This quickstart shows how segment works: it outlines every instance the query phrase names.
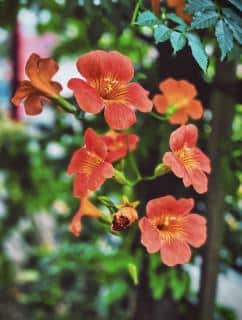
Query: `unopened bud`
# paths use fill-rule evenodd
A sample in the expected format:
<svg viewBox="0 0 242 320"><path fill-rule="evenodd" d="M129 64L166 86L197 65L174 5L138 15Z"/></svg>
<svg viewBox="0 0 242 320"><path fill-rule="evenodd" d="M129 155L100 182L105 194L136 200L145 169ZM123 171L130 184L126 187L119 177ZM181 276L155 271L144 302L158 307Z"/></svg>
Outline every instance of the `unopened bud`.
<svg viewBox="0 0 242 320"><path fill-rule="evenodd" d="M155 167L154 173L156 177L161 176L168 172L169 170L169 168L162 163L161 163Z"/></svg>
<svg viewBox="0 0 242 320"><path fill-rule="evenodd" d="M115 172L114 177L117 182L124 185L129 184L129 182L125 176L124 176L123 172L119 171L120 170L115 170Z"/></svg>

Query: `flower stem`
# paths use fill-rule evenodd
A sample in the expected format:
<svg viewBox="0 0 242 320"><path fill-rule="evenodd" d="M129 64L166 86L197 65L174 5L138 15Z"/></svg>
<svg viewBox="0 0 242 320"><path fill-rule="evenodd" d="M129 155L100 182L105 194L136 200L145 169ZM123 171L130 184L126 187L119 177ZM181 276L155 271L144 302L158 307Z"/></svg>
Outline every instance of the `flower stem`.
<svg viewBox="0 0 242 320"><path fill-rule="evenodd" d="M154 118L161 121L166 121L170 118L167 116L160 116L157 114L153 112L148 113Z"/></svg>
<svg viewBox="0 0 242 320"><path fill-rule="evenodd" d="M133 14L131 21L131 25L134 25L135 24L138 13L139 10L142 2L142 0L137 0L137 1Z"/></svg>
<svg viewBox="0 0 242 320"><path fill-rule="evenodd" d="M132 152L129 152L129 155L130 163L137 177L137 179L141 179L142 177L141 175L138 167L133 154Z"/></svg>
<svg viewBox="0 0 242 320"><path fill-rule="evenodd" d="M69 113L72 113L76 115L80 112L79 111L76 107L71 104L66 100L62 97L60 96L55 99L58 104L61 108Z"/></svg>

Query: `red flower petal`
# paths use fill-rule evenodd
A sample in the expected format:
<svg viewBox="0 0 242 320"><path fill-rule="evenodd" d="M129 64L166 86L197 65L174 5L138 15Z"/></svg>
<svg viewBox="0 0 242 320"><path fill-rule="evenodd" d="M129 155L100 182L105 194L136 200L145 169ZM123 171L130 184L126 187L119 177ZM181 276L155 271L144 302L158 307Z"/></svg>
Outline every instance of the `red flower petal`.
<svg viewBox="0 0 242 320"><path fill-rule="evenodd" d="M116 51L107 52L101 50L98 50L82 55L79 59L77 63L77 67L82 76L84 76L88 81L92 80L96 80L107 75L111 75L114 79L126 82L130 81L134 75L134 71L132 63L129 58Z"/></svg>
<svg viewBox="0 0 242 320"><path fill-rule="evenodd" d="M170 147L172 151L177 151L179 150L186 144L187 147L193 147L196 145L198 137L198 131L196 126L191 124L185 126L183 126L179 128L173 132L172 133L170 137L170 142L169 140Z"/></svg>
<svg viewBox="0 0 242 320"><path fill-rule="evenodd" d="M112 165L110 164L111 163L105 162L102 164L94 170L89 178L88 184L88 188L93 191L97 190L104 182L107 178L111 178L114 174L114 170Z"/></svg>
<svg viewBox="0 0 242 320"><path fill-rule="evenodd" d="M206 193L208 189L208 179L204 172L200 170L196 169L193 169L190 175L191 181L193 186L196 191L197 192L201 194L204 193Z"/></svg>
<svg viewBox="0 0 242 320"><path fill-rule="evenodd" d="M87 196L88 192L88 178L85 174L81 173L79 173L75 178L74 182L73 189L74 196L78 197L82 197Z"/></svg>
<svg viewBox="0 0 242 320"><path fill-rule="evenodd" d="M203 216L196 214L190 214L184 217L184 231L186 234L186 241L191 245L196 248L197 248L201 246L205 243L207 236L206 224L206 220Z"/></svg>
<svg viewBox="0 0 242 320"><path fill-rule="evenodd" d="M41 97L38 95L36 95L32 94L27 97L24 103L26 113L29 115L36 115L41 113L42 112Z"/></svg>
<svg viewBox="0 0 242 320"><path fill-rule="evenodd" d="M145 112L150 112L152 109L153 104L151 100L148 98L149 92L145 90L142 86L137 83L132 83L128 85L128 100L132 106L133 106L140 111Z"/></svg>
<svg viewBox="0 0 242 320"><path fill-rule="evenodd" d="M200 119L203 115L203 107L200 101L198 100L192 100L189 104L187 108L186 109L189 116L193 119Z"/></svg>
<svg viewBox="0 0 242 320"><path fill-rule="evenodd" d="M161 258L164 264L171 267L176 265L179 264L183 264L188 263L191 257L191 251L189 245L186 243L178 240L174 240L169 242L164 241L162 244L160 251Z"/></svg>
<svg viewBox="0 0 242 320"><path fill-rule="evenodd" d="M166 152L163 157L163 162L166 166L170 168L177 177L182 178L186 175L186 170L184 166L176 156L171 152Z"/></svg>
<svg viewBox="0 0 242 320"><path fill-rule="evenodd" d="M209 158L198 148L194 148L194 156L199 163L200 169L204 171L209 174L211 171L211 162Z"/></svg>
<svg viewBox="0 0 242 320"><path fill-rule="evenodd" d="M174 212L174 208L176 207L176 200L173 196L167 195L169 196L166 196L150 200L147 204L146 208L147 216L150 218L157 216L160 216L162 213L167 212Z"/></svg>
<svg viewBox="0 0 242 320"><path fill-rule="evenodd" d="M17 90L11 100L11 101L17 108L20 105L21 101L25 98L31 93L35 92L35 89L31 86L30 81L25 80L25 81L20 82L19 86L18 86Z"/></svg>
<svg viewBox="0 0 242 320"><path fill-rule="evenodd" d="M139 220L139 227L141 231L141 242L146 248L148 252L149 253L153 253L157 252L160 248L161 246L161 242L160 240L158 231L155 229L146 217L144 217Z"/></svg>
<svg viewBox="0 0 242 320"><path fill-rule="evenodd" d="M132 126L136 121L136 117L134 111L130 108L125 105L116 103L111 103L113 104L108 104L105 108L104 114L106 121L111 128L114 129L120 130L124 130Z"/></svg>
<svg viewBox="0 0 242 320"><path fill-rule="evenodd" d="M129 134L127 135L128 139L128 145L129 151L132 151L136 149L136 146L140 139L137 135L133 134Z"/></svg>
<svg viewBox="0 0 242 320"><path fill-rule="evenodd" d="M191 212L191 211L194 206L194 199L190 198L189 199L185 198L181 198L176 201L176 208L175 210L176 214L186 215Z"/></svg>
<svg viewBox="0 0 242 320"><path fill-rule="evenodd" d="M156 110L157 112L163 114L165 113L168 106L168 102L165 96L160 94L156 94L153 98L153 102Z"/></svg>
<svg viewBox="0 0 242 320"><path fill-rule="evenodd" d="M88 128L85 132L84 137L85 145L89 152L92 152L98 155L100 158L105 159L107 154L107 147L106 145L100 136L98 136L92 128Z"/></svg>
<svg viewBox="0 0 242 320"><path fill-rule="evenodd" d="M68 87L74 91L74 94L78 104L80 108L86 112L93 113L91 114L96 114L100 112L103 108L104 107L102 98L98 95L97 91L90 86L84 81L80 79L76 78L71 78L68 83Z"/></svg>
<svg viewBox="0 0 242 320"><path fill-rule="evenodd" d="M87 150L83 148L79 148L81 149L76 150L73 154L70 162L68 166L67 172L70 176L71 175L80 171L80 163L82 163L83 159L89 158L88 157Z"/></svg>

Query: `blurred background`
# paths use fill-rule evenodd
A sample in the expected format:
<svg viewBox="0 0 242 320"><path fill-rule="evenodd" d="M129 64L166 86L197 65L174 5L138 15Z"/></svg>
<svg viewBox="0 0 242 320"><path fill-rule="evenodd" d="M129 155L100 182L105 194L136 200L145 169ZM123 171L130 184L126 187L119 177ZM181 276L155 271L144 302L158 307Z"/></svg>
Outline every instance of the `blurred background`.
<svg viewBox="0 0 242 320"><path fill-rule="evenodd" d="M196 319L198 314L201 320L242 320L242 169L242 92L241 88L242 70L241 54L238 50L225 62L220 62L217 46L209 33L202 34L209 60L209 65L206 75L202 73L194 61L189 50L185 49L175 57L169 44L155 45L149 28L133 28L130 23L136 1L124 0L64 0L40 1L36 0L8 1L0 0L0 229L0 320L42 320L49 319L63 320L72 319L121 320ZM37 117L26 116L22 108L16 108L11 105L10 99L19 81L25 78L24 67L27 59L33 51L44 57L53 56L60 66L55 79L63 84L62 95L71 100L71 92L65 87L68 79L78 74L74 63L81 54L98 48L108 50L118 50L130 57L135 64L136 78L152 95L157 92L159 82L168 77L187 80L195 84L205 108L204 118L197 122L200 132L200 146L212 158L213 168L208 195L198 195L190 188L185 190L181 182L171 174L141 185L135 190L123 188L122 193L132 198L142 200L139 215L144 215L144 205L149 199L170 193L177 197L194 197L196 201L196 211L208 217L209 237L205 247L195 252L191 264L170 269L161 264L159 255L148 255L140 243L140 236L137 226L123 233L123 238L108 233L98 221L85 220L85 226L79 238L74 238L67 229L72 215L78 207L78 200L73 198L71 180L66 174L66 168L72 152L82 144L82 132L90 125L102 133L108 129L101 117L87 117L83 120L77 120L71 115L65 114L52 105L46 106L43 113ZM143 114L138 114L139 121L132 129L142 137L136 153L141 172L148 176L168 147L168 138L174 127ZM101 193L114 201L119 202L121 186L108 181L101 189ZM137 265L140 283L135 287L129 272L130 263Z"/></svg>

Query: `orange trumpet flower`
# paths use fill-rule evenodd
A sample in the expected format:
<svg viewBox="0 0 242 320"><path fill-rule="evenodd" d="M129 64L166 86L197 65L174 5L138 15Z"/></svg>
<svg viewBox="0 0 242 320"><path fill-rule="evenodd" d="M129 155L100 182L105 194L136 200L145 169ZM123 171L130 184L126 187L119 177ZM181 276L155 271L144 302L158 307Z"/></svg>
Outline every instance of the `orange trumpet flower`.
<svg viewBox="0 0 242 320"><path fill-rule="evenodd" d="M80 200L80 205L79 209L72 219L71 223L69 227L70 232L72 232L76 237L79 236L82 229L82 224L81 220L83 216L88 216L94 218L99 218L102 214L100 210L87 198L89 197L85 197Z"/></svg>
<svg viewBox="0 0 242 320"><path fill-rule="evenodd" d="M171 152L166 152L163 157L163 163L172 170L174 174L178 177L183 179L183 182L186 187L192 185L195 190L199 193L203 193L207 192L208 188L208 181L207 177L205 173L209 174L211 171L210 159L196 146L198 137L198 131L196 126L191 124L184 126L182 126L176 130L171 134L169 144L170 144Z"/></svg>
<svg viewBox="0 0 242 320"><path fill-rule="evenodd" d="M112 51L108 52L100 50L95 50L81 56L77 62L77 68L80 73L85 79L73 78L68 82L68 87L74 91L74 95L81 109L92 114L96 114L100 112L104 109L104 116L108 124L112 129L123 130L128 128L133 125L136 121L135 109L144 112L149 112L152 108L152 102L148 97L149 92L137 83L129 83L134 76L134 69L132 63L129 58L116 51Z"/></svg>
<svg viewBox="0 0 242 320"><path fill-rule="evenodd" d="M204 244L207 236L206 227L206 220L203 216L191 212L194 205L194 200L182 198L177 200L172 196L168 195L163 197L158 198L148 201L146 208L146 216L139 220L139 227L141 231L141 242L146 248L149 253L154 253L160 251L161 259L166 266L174 266L178 264L184 264L190 261L191 255L191 251L190 246L197 248Z"/></svg>
<svg viewBox="0 0 242 320"><path fill-rule="evenodd" d="M26 74L30 80L21 81L19 86L16 92L11 101L18 108L22 100L24 100L24 104L25 110L28 115L36 115L42 112L42 104L49 99L56 99L59 97L59 93L62 89L62 86L57 82L50 80L58 70L58 65L53 59L49 58L41 58L38 54L34 53L29 57L25 69Z"/></svg>
<svg viewBox="0 0 242 320"><path fill-rule="evenodd" d="M163 94L156 94L153 99L154 105L158 113L164 114L170 106L176 107L176 110L169 119L170 124L184 124L188 121L188 117L191 117L193 119L198 119L202 117L203 113L203 107L200 101L196 99L197 91L194 85L185 80L176 80L172 78L168 78L160 83L159 87Z"/></svg>

